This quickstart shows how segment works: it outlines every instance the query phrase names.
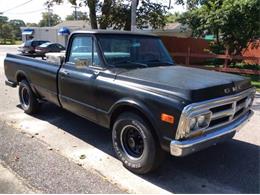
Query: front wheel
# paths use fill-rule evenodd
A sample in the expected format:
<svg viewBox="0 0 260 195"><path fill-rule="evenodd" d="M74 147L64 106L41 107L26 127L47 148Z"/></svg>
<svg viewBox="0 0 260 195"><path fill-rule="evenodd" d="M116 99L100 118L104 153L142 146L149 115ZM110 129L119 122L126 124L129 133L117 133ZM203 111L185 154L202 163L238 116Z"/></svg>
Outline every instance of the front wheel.
<svg viewBox="0 0 260 195"><path fill-rule="evenodd" d="M19 98L21 106L25 113L29 114L33 114L37 112L39 109L40 105L28 82L26 80L22 80L19 84Z"/></svg>
<svg viewBox="0 0 260 195"><path fill-rule="evenodd" d="M137 174L144 174L152 171L156 169L160 164L163 158L164 154L157 140L153 134L152 130L142 117L136 114L127 112L120 115L117 119L113 126L112 136L113 146L115 152L117 156L122 162L125 167L131 171Z"/></svg>

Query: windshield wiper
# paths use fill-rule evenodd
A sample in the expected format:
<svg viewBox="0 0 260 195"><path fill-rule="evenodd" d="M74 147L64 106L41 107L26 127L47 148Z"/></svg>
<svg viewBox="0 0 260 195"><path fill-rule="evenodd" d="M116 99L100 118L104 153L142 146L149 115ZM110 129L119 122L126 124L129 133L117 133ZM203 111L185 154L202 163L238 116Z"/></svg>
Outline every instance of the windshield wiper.
<svg viewBox="0 0 260 195"><path fill-rule="evenodd" d="M161 61L158 59L155 59L146 61L144 62L148 63L154 63L159 64L157 63L168 65L174 65L174 63L166 61Z"/></svg>
<svg viewBox="0 0 260 195"><path fill-rule="evenodd" d="M132 66L132 65L140 67L140 66L143 67L148 67L148 65L144 63L139 62L135 62L127 60L123 61L121 61L113 64L117 65L115 66L125 67L129 67L129 65Z"/></svg>

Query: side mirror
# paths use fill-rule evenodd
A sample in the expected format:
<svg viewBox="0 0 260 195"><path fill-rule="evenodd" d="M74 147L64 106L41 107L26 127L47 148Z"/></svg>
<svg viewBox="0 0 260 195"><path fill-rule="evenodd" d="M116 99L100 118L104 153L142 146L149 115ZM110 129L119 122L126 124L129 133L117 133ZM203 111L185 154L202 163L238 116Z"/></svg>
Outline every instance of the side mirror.
<svg viewBox="0 0 260 195"><path fill-rule="evenodd" d="M78 68L83 68L91 65L91 59L77 58L75 60L75 66Z"/></svg>
<svg viewBox="0 0 260 195"><path fill-rule="evenodd" d="M50 63L52 63L58 65L62 65L64 63L65 59L65 53L48 53L44 54L46 55L46 61Z"/></svg>

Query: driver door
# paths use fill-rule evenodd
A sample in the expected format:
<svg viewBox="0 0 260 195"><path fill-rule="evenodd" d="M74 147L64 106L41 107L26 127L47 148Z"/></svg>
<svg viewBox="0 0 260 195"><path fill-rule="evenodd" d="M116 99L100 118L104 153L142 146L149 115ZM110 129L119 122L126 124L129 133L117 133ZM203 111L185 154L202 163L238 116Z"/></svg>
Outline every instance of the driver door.
<svg viewBox="0 0 260 195"><path fill-rule="evenodd" d="M95 50L94 38L90 35L84 34L81 35L78 34L70 39L72 39L69 45L69 52L65 63L60 70L59 75L59 95L60 101L63 107L64 108L88 119L94 122L96 121L96 110L95 106L96 98L95 94L96 82L96 77L99 72L93 66L93 58Z"/></svg>

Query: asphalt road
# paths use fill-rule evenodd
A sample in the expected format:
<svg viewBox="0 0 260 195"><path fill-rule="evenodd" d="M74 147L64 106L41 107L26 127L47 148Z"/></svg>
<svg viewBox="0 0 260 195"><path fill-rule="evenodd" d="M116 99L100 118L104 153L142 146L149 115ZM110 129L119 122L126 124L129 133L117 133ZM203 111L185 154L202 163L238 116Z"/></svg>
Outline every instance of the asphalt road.
<svg viewBox="0 0 260 195"><path fill-rule="evenodd" d="M4 166L2 165L6 163L3 163L1 160L0 163L0 176L1 174L0 181L0 193L6 194L17 193L34 193L36 192L24 183L22 178L20 178L11 170Z"/></svg>
<svg viewBox="0 0 260 195"><path fill-rule="evenodd" d="M19 103L16 89L9 88L4 85L4 77L2 63L0 58L0 92L1 96L0 107L0 120L6 130L0 132L0 136L7 143L8 147L0 147L0 160L2 160L13 170L27 181L31 185L37 189L41 188L33 183L40 180L49 192L56 192L52 186L59 185L64 175L54 174L63 168L59 164L60 160L69 164L69 167L80 168L80 173L85 174L92 174L99 180L111 184L111 190L138 193L159 193L163 192L178 193L260 193L260 98L260 94L257 94L253 107L255 114L249 123L231 140L225 143L217 145L205 150L183 158L176 158L168 156L163 165L159 170L154 173L148 175L142 176L135 175L124 169L120 162L114 158L111 141L111 132L73 114L63 110L51 104L44 104L40 113L33 116L26 115L19 107ZM13 144L22 139L27 145L25 151L31 152L35 149L39 157L48 155L48 158L58 158L50 164L56 169L50 169L48 174L42 174L40 173L48 167L45 160L37 162L33 169L38 173L31 177L25 174L22 174L24 170L30 170L32 166L30 159L24 158L22 167L16 168L16 163L10 161L11 155L15 153L19 148L19 144ZM8 48L4 48L0 46L0 56L3 55L7 50L16 51L12 47ZM43 178L50 174L53 179L47 181ZM10 139L10 143L4 139ZM73 182L68 179L68 183ZM91 181L88 185L92 186ZM0 145L2 141L0 137Z"/></svg>

